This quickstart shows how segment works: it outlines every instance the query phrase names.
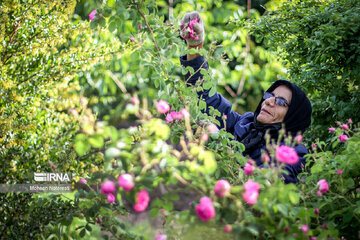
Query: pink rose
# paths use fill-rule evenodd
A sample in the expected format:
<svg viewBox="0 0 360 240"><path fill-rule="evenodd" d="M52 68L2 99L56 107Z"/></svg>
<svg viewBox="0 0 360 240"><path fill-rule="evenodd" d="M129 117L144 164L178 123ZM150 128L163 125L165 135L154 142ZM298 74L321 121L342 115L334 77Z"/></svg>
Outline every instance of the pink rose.
<svg viewBox="0 0 360 240"><path fill-rule="evenodd" d="M215 195L222 197L223 197L229 193L230 191L231 186L229 182L226 180L223 179L219 180L216 184L214 188Z"/></svg>
<svg viewBox="0 0 360 240"><path fill-rule="evenodd" d="M314 142L312 145L313 150L316 150L317 148L316 144Z"/></svg>
<svg viewBox="0 0 360 240"><path fill-rule="evenodd" d="M118 179L118 183L120 187L122 187L126 192L131 191L132 188L133 190L134 184L135 186L134 181L132 175L131 175L127 173L120 175Z"/></svg>
<svg viewBox="0 0 360 240"><path fill-rule="evenodd" d="M156 240L166 240L167 239L167 235L163 234L159 235L156 235Z"/></svg>
<svg viewBox="0 0 360 240"><path fill-rule="evenodd" d="M327 181L324 179L322 179L318 181L317 184L319 187L319 191L322 193L326 193L328 191L329 187Z"/></svg>
<svg viewBox="0 0 360 240"><path fill-rule="evenodd" d="M89 15L90 22L91 21L93 21L94 20L97 13L97 10L92 10Z"/></svg>
<svg viewBox="0 0 360 240"><path fill-rule="evenodd" d="M339 138L339 140L342 142L344 142L348 140L348 136L343 134L344 135L340 135Z"/></svg>
<svg viewBox="0 0 360 240"><path fill-rule="evenodd" d="M344 172L340 169L338 169L337 172L338 175L342 175L343 173Z"/></svg>
<svg viewBox="0 0 360 240"><path fill-rule="evenodd" d="M300 144L302 141L303 137L300 133L300 135L297 135L294 140L296 143Z"/></svg>
<svg viewBox="0 0 360 240"><path fill-rule="evenodd" d="M147 208L150 198L148 192L146 190L142 190L137 194L136 199L136 203L133 207L134 210L138 212L142 212Z"/></svg>
<svg viewBox="0 0 360 240"><path fill-rule="evenodd" d="M281 162L292 165L297 163L299 160L299 158L294 148L287 146L283 145L285 146L279 146L276 150L276 159Z"/></svg>
<svg viewBox="0 0 360 240"><path fill-rule="evenodd" d="M138 29L142 29L142 25L140 23L138 26Z"/></svg>
<svg viewBox="0 0 360 240"><path fill-rule="evenodd" d="M331 127L329 128L328 129L329 132L334 132L335 130L335 128L333 127Z"/></svg>
<svg viewBox="0 0 360 240"><path fill-rule="evenodd" d="M172 117L170 113L167 114L165 120L166 118L166 122L171 123L172 123L174 119Z"/></svg>
<svg viewBox="0 0 360 240"><path fill-rule="evenodd" d="M101 193L105 195L110 194L114 194L116 189L115 186L115 185L112 181L108 180L109 181L106 181L102 184L101 189Z"/></svg>
<svg viewBox="0 0 360 240"><path fill-rule="evenodd" d="M112 194L108 194L107 199L109 203L113 203L115 200L115 196Z"/></svg>
<svg viewBox="0 0 360 240"><path fill-rule="evenodd" d="M215 124L212 123L208 125L207 129L209 133L213 134L219 131Z"/></svg>
<svg viewBox="0 0 360 240"><path fill-rule="evenodd" d="M351 118L349 118L348 121L349 125L350 124L353 122Z"/></svg>
<svg viewBox="0 0 360 240"><path fill-rule="evenodd" d="M179 112L173 111L172 113L171 111L172 118L175 120L182 120L183 119L183 115Z"/></svg>
<svg viewBox="0 0 360 240"><path fill-rule="evenodd" d="M130 41L133 42L135 41L135 38L134 37L130 37Z"/></svg>
<svg viewBox="0 0 360 240"><path fill-rule="evenodd" d="M204 132L201 136L201 141L206 142L208 139L208 135L205 133Z"/></svg>
<svg viewBox="0 0 360 240"><path fill-rule="evenodd" d="M349 128L350 127L346 124L342 124L342 126L341 126L343 130L348 130Z"/></svg>
<svg viewBox="0 0 360 240"><path fill-rule="evenodd" d="M308 239L310 240L317 240L317 238L313 236Z"/></svg>
<svg viewBox="0 0 360 240"><path fill-rule="evenodd" d="M315 214L319 214L320 210L319 212L319 208L315 208L314 211Z"/></svg>
<svg viewBox="0 0 360 240"><path fill-rule="evenodd" d="M139 97L133 96L131 100L131 103L134 105L138 105L140 102L138 98Z"/></svg>
<svg viewBox="0 0 360 240"><path fill-rule="evenodd" d="M302 225L299 229L305 233L303 234L307 234L309 230L308 226L306 225Z"/></svg>
<svg viewBox="0 0 360 240"><path fill-rule="evenodd" d="M195 210L198 217L204 222L208 221L213 218L215 217L215 209L210 198L208 197L201 197L200 199L200 203L195 206Z"/></svg>
<svg viewBox="0 0 360 240"><path fill-rule="evenodd" d="M157 102L156 107L157 111L162 114L163 114L167 113L170 109L170 108L169 104L165 101L163 100L161 100Z"/></svg>
<svg viewBox="0 0 360 240"><path fill-rule="evenodd" d="M54 169L57 167L54 165L52 165L51 168Z"/></svg>
<svg viewBox="0 0 360 240"><path fill-rule="evenodd" d="M255 166L253 166L253 161L249 160L246 164L244 168L244 170L245 174L249 176L250 175L252 174L255 169Z"/></svg>
<svg viewBox="0 0 360 240"><path fill-rule="evenodd" d="M102 218L98 217L97 219L97 223L101 223L102 222Z"/></svg>
<svg viewBox="0 0 360 240"><path fill-rule="evenodd" d="M223 231L223 232L228 233L232 231L232 229L231 225L228 224L224 226Z"/></svg>
<svg viewBox="0 0 360 240"><path fill-rule="evenodd" d="M86 184L87 182L87 180L85 179L80 179L79 182L83 184Z"/></svg>
<svg viewBox="0 0 360 240"><path fill-rule="evenodd" d="M244 185L245 191L242 196L245 201L249 204L255 204L259 195L260 184L256 182L253 182L250 178Z"/></svg>

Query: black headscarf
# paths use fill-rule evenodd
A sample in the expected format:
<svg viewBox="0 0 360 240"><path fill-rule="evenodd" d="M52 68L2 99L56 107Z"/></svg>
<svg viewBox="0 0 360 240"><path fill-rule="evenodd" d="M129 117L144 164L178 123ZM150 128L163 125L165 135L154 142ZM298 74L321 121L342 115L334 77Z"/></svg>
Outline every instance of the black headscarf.
<svg viewBox="0 0 360 240"><path fill-rule="evenodd" d="M245 154L248 153L254 149L259 147L264 143L263 138L266 131L269 131L271 138L276 139L278 136L278 132L281 128L284 123L286 134L290 134L293 136L297 135L299 132L302 133L310 126L312 109L311 104L305 93L296 85L288 81L284 80L278 80L270 86L267 92L271 92L275 90L278 86L284 85L289 88L292 92L292 99L287 112L284 118L283 123L263 124L257 121L257 116L259 115L264 99L261 100L254 113L254 124L251 128L249 132L241 141L245 146Z"/></svg>

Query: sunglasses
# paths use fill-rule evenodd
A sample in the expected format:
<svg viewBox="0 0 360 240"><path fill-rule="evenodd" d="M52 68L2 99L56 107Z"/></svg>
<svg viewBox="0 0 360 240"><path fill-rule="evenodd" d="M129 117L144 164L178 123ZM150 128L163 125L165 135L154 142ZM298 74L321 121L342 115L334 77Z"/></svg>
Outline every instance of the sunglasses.
<svg viewBox="0 0 360 240"><path fill-rule="evenodd" d="M287 100L282 97L276 97L273 93L267 92L265 92L263 98L265 100L269 98L274 97L275 99L275 104L279 106L289 106L288 102L287 101Z"/></svg>

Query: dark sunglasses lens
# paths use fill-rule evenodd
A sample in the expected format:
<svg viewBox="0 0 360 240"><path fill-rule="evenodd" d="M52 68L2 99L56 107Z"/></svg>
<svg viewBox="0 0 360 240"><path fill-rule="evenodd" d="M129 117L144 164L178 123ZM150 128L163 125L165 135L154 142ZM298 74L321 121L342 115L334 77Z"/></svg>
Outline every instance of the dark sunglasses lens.
<svg viewBox="0 0 360 240"><path fill-rule="evenodd" d="M287 103L284 99L280 98L276 98L275 101L276 104L280 106L286 106L287 104Z"/></svg>
<svg viewBox="0 0 360 240"><path fill-rule="evenodd" d="M265 92L263 98L264 100L269 98L274 97L273 94L269 93L270 92Z"/></svg>

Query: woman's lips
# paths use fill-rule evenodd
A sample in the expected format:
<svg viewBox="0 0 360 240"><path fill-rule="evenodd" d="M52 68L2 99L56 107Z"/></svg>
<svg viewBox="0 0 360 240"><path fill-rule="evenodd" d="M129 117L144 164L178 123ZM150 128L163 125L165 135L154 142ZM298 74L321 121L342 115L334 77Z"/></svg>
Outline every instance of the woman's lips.
<svg viewBox="0 0 360 240"><path fill-rule="evenodd" d="M261 109L261 112L264 112L270 115L271 115L271 113L264 109Z"/></svg>

